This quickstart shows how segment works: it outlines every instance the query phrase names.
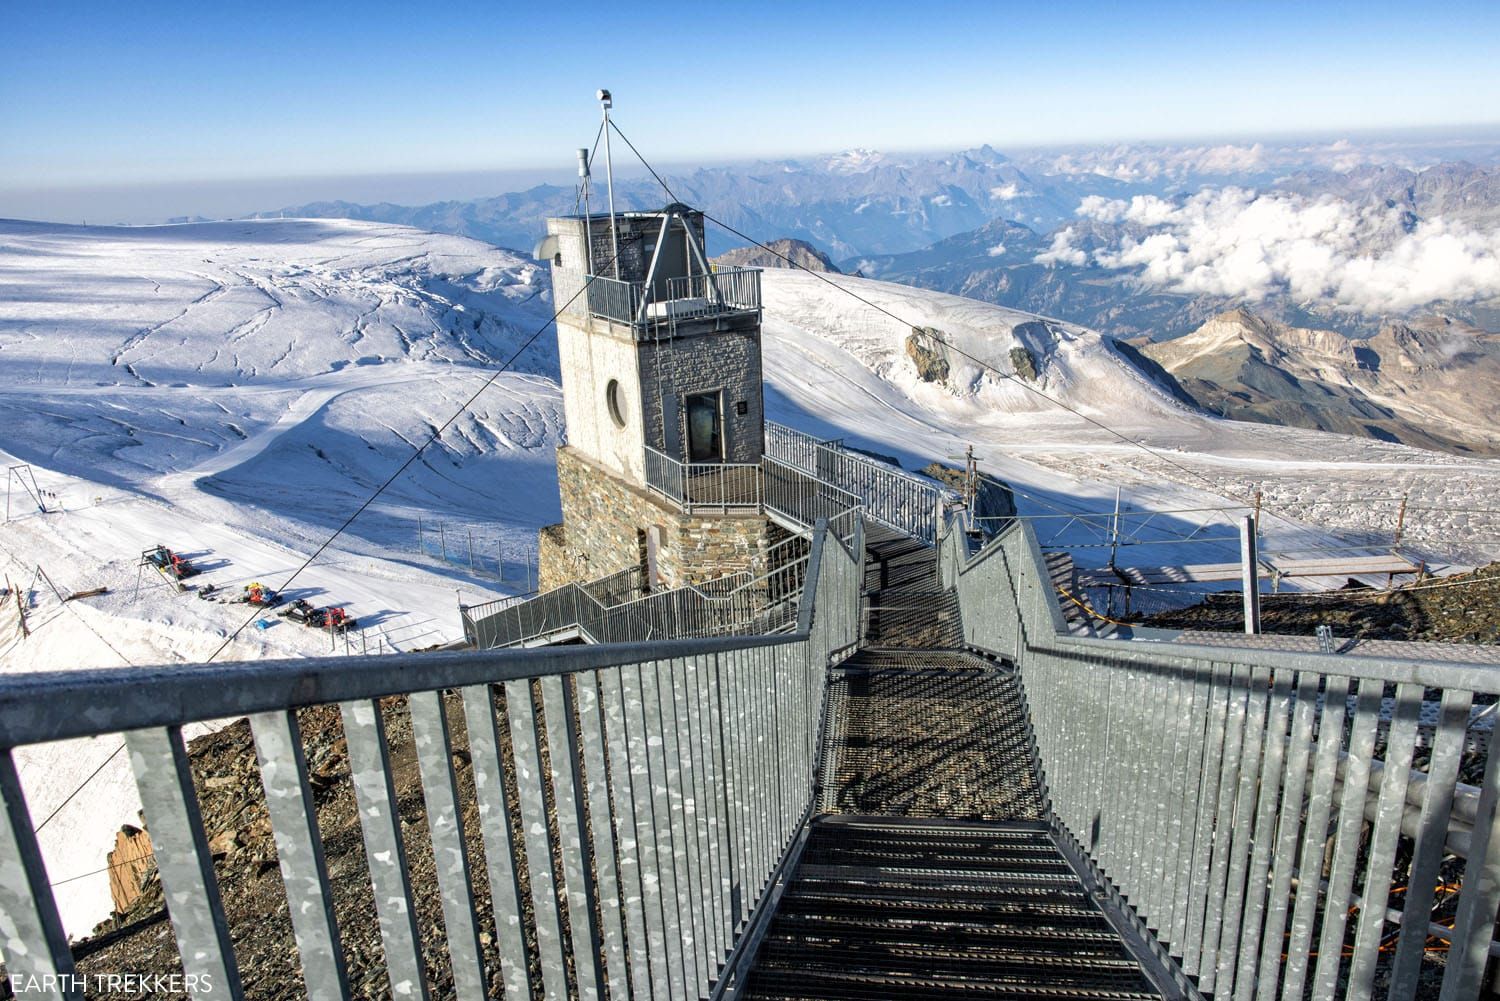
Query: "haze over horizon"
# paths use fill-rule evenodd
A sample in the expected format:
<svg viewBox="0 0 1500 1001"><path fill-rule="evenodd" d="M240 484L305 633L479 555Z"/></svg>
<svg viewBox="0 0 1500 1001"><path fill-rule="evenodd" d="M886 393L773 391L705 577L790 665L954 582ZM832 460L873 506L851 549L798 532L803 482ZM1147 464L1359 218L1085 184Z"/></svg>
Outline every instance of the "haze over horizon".
<svg viewBox="0 0 1500 1001"><path fill-rule="evenodd" d="M597 125L593 88L608 86L635 141L661 164L697 164L825 153L857 147L899 151L1244 137L1247 141L1291 134L1336 137L1452 124L1453 133L1494 126L1500 62L1492 58L1500 10L1484 2L1451 3L1414 19L1395 3L1265 6L1233 11L1174 1L1125 10L1094 2L1062 12L945 1L916 8L876 0L853 18L834 5L758 9L661 3L645 16L601 5L502 12L486 5L456 4L424 12L422 22L385 5L308 9L271 1L252 13L170 3L84 15L61 8L12 11L0 57L0 215L68 221L143 222L188 215L230 216L317 200L418 202L476 197L571 177L570 150L591 140ZM695 44L662 47L655 41L663 25L674 25Z"/></svg>

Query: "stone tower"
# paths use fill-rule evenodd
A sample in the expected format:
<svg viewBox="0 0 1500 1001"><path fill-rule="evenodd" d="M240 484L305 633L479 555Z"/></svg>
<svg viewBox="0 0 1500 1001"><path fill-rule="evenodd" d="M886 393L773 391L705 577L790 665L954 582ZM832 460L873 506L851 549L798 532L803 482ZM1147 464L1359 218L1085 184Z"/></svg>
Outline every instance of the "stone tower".
<svg viewBox="0 0 1500 1001"><path fill-rule="evenodd" d="M705 255L703 213L675 203L658 212L628 212L552 218L536 256L551 261L568 444L557 455L563 523L542 529L539 585L545 589L641 567L652 587L697 583L740 572L763 573L765 549L785 535L760 512L760 467L764 438L759 270L711 268Z"/></svg>

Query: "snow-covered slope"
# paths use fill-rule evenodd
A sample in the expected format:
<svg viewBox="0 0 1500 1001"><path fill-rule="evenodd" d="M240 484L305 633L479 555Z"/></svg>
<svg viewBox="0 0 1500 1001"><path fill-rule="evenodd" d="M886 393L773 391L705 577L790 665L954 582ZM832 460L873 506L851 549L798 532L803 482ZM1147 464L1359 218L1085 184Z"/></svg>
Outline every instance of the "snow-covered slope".
<svg viewBox="0 0 1500 1001"><path fill-rule="evenodd" d="M40 487L56 494L64 513L40 515L12 481L12 518L0 533L0 563L31 604L31 637L22 643L11 608L0 620L0 669L6 672L205 659L244 621L249 609L174 594L155 576L137 582L140 551L160 542L188 556L207 571L197 579L233 594L252 579L279 585L508 359L551 318L546 269L486 244L393 226L339 221L263 221L145 228L77 227L0 221L0 462L31 464ZM539 526L557 518L553 454L562 421L552 335L547 331L292 585L291 596L346 607L364 626L350 649L417 649L461 636L455 601L520 589ZM41 832L71 932L86 932L109 906L102 858L114 825L134 820L136 794L119 756ZM119 744L103 739L25 750L20 761L33 815L40 822ZM222 659L329 653L330 638L270 616L271 629L246 629ZM64 592L107 585L111 594L61 605L37 573L38 566ZM497 558L506 561L510 584L494 580ZM419 553L419 517L428 553ZM469 572L470 538L479 551Z"/></svg>
<svg viewBox="0 0 1500 1001"><path fill-rule="evenodd" d="M975 446L982 467L1019 487L1022 513L1108 512L1120 488L1127 510L1178 510L1248 503L1260 489L1269 515L1261 520L1271 546L1344 545L1322 528L1375 529L1390 534L1401 495L1411 497L1406 540L1432 545L1434 555L1463 560L1482 559L1500 543L1500 524L1483 499L1500 495L1500 461L1461 458L1395 444L1307 430L1226 421L1189 410L1122 358L1108 340L1089 330L965 298L859 278L776 271L764 273L768 413L775 419L899 456L909 469ZM907 348L914 326L931 328L960 351L947 351L948 377L927 382ZM1156 547L1135 557L1142 563L1235 561L1238 548L1230 542L1218 547ZM1161 537L1184 535L1214 514L1157 518ZM1098 544L1097 525L1064 537L1080 544ZM1104 559L1107 549L1076 553L1083 563ZM1016 371L1018 360L1036 369L1034 380Z"/></svg>
<svg viewBox="0 0 1500 1001"><path fill-rule="evenodd" d="M37 598L28 641L0 614L0 671L203 660L244 620L245 610L175 595L151 578L135 592L139 551L159 542L184 552L209 570L202 579L233 591L249 581L281 582L455 411L463 414L297 581L292 591L319 604L341 604L365 624L370 648L419 648L458 636L455 587L469 600L521 587L519 561L558 512L552 450L562 434L554 339L548 331L468 408L462 406L551 314L546 271L508 252L468 240L368 222L276 221L136 229L0 224L0 461L29 463L66 510L49 516L26 510L19 492L0 539L5 574ZM1275 545L1312 545L1331 538L1313 526L1385 523L1393 512L1353 499L1412 492L1411 536L1500 537L1472 520L1475 498L1500 495L1500 464L1316 432L1225 422L1184 409L1090 330L940 293L854 278L765 272L765 361L769 415L792 425L897 455L909 469L976 447L983 468L1016 485L1023 514L1105 512L1120 487L1128 510L1207 509L1264 489L1268 508L1294 520L1263 519ZM42 831L71 931L86 931L108 905L103 859L112 826L135 819L134 790L119 757ZM104 738L20 755L34 818L45 818L118 744ZM328 639L277 620L269 630L245 630L225 658L327 653ZM1153 548L1140 561L1235 559L1234 546ZM64 591L108 585L112 594L61 605L35 573L38 565ZM1157 538L1188 533L1209 516L1169 515L1154 522ZM1086 544L1097 534L1065 519L1045 523ZM507 558L510 586L485 578L497 552ZM471 525L481 573L467 568ZM1080 550L1081 561L1103 560L1103 550ZM417 552L419 517L429 553Z"/></svg>

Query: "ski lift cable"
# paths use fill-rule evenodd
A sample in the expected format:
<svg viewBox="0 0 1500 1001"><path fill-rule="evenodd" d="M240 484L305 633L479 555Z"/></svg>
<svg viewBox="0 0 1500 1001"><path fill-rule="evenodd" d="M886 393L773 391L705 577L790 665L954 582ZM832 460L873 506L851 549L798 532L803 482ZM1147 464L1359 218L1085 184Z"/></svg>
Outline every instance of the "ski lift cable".
<svg viewBox="0 0 1500 1001"><path fill-rule="evenodd" d="M462 406L428 437L344 522L275 590L284 591L305 570L430 446L477 401L481 394L514 364L519 358L574 300L584 293L595 278L591 274L582 287L560 306L556 306L551 318L528 337ZM60 813L126 746L122 743L70 792L34 830L38 832ZM226 637L224 641L203 663L211 662L257 618L264 612L258 608L242 624ZM124 655L114 650L126 664L134 666Z"/></svg>
<svg viewBox="0 0 1500 1001"><path fill-rule="evenodd" d="M591 272L581 287L561 305L555 303L552 315L521 343L503 364L492 373L474 393L421 443L404 462L383 481L279 586L273 590L284 591L365 511L450 427L474 405L482 394L494 384L548 328L553 325L560 314L585 292L595 281L596 275ZM256 608L220 645L203 663L210 663L264 612Z"/></svg>
<svg viewBox="0 0 1500 1001"><path fill-rule="evenodd" d="M944 338L932 335L934 339L950 350L1002 379L1010 381L1127 444L1137 448L1208 486L1215 494L1229 497L1248 506L1253 506L1244 499L1224 490L1222 484L1095 418L1088 416L1060 399L965 351ZM723 229L784 261L792 268L806 273L906 327L918 327L897 314L764 244L704 210L704 217ZM610 126L674 202L679 200L663 178L638 150L612 119ZM1293 519L1261 504L1261 510L1299 529L1305 527Z"/></svg>

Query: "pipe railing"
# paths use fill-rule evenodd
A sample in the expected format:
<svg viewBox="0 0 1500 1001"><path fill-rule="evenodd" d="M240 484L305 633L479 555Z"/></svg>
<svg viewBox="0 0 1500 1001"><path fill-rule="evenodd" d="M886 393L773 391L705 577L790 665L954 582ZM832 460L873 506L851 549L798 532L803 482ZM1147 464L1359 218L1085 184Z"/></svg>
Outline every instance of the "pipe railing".
<svg viewBox="0 0 1500 1001"><path fill-rule="evenodd" d="M762 307L760 269L725 268L709 273L672 278L667 282L668 293L667 300L650 308L679 320L727 312L756 311Z"/></svg>
<svg viewBox="0 0 1500 1001"><path fill-rule="evenodd" d="M522 603L485 612L491 604L461 608L467 642L478 650L536 643L573 634L594 643L616 643L696 637L777 633L793 627L802 600L809 557L805 539L797 537L772 546L766 553L767 572L754 578L744 573L702 585L690 584L660 592L636 594L621 600L607 601L601 596L632 571L584 584L567 584ZM800 555L789 555L795 547L802 550Z"/></svg>
<svg viewBox="0 0 1500 1001"><path fill-rule="evenodd" d="M712 510L722 512L759 509L762 502L760 464L718 463L684 463L647 445L644 451L646 484L654 491L688 511Z"/></svg>
<svg viewBox="0 0 1500 1001"><path fill-rule="evenodd" d="M575 270L554 265L552 269L555 302L574 303L566 311L580 315L586 314L633 327L639 335L656 326L730 314L760 311L762 307L760 269L731 268L704 274L676 277L666 280L664 297L641 282L628 282L600 275L590 276Z"/></svg>
<svg viewBox="0 0 1500 1001"><path fill-rule="evenodd" d="M1194 645L1177 635L1137 629L1134 640L1082 638L1067 633L1034 530L1015 524L970 559L960 530L947 531L940 549L941 577L957 585L966 642L1013 662L1024 689L1045 788L1055 824L1099 868L1148 930L1206 996L1238 999L1369 998L1378 983L1392 1000L1417 997L1419 980L1441 980L1441 1001L1478 997L1490 957L1500 952L1492 941L1500 895L1500 753L1465 746L1471 707L1500 696L1500 673L1486 665L1411 659L1286 652L1231 644ZM1447 950L1441 965L1426 959L1431 944ZM1424 708L1434 716L1425 741L1419 733ZM1392 700L1388 723L1382 724L1382 698ZM1461 774L1480 781L1477 790L1460 783Z"/></svg>
<svg viewBox="0 0 1500 1001"><path fill-rule="evenodd" d="M762 462L763 488L766 509L796 524L809 525L826 519L841 538L847 539L854 523L859 521L863 510L861 498L802 470L767 455Z"/></svg>
<svg viewBox="0 0 1500 1001"><path fill-rule="evenodd" d="M958 495L933 480L913 474L848 449L839 441L823 441L784 425L766 422L765 455L859 498L867 517L930 545L936 544L943 506Z"/></svg>
<svg viewBox="0 0 1500 1001"><path fill-rule="evenodd" d="M806 600L790 635L486 652L268 661L5 676L0 683L0 945L12 977L49 984L50 996L83 997L17 769L14 749L39 742L123 732L185 976L200 997L244 998L233 927L223 904L182 731L187 723L248 715L290 910L255 919L289 923L306 996L321 999L353 997L299 721L303 707L337 704L350 768L344 776L358 807L365 859L338 858L341 883L359 863L373 888L386 980L395 997L427 998L434 961L452 976L450 996L478 1001L502 983L504 996L682 998L706 994L760 902L781 859L812 809L826 668L856 645L861 571L855 554L819 526L807 558ZM388 697L406 702L425 809L414 813L410 797L397 798ZM411 837L430 838L439 863L434 886L412 883L403 845ZM457 783L455 742L464 742L473 782ZM296 986L258 983L254 990L291 994ZM495 928L493 948L484 949L479 927ZM471 787L479 810L461 807ZM440 906L442 928L425 926ZM530 898L517 890L524 871Z"/></svg>

